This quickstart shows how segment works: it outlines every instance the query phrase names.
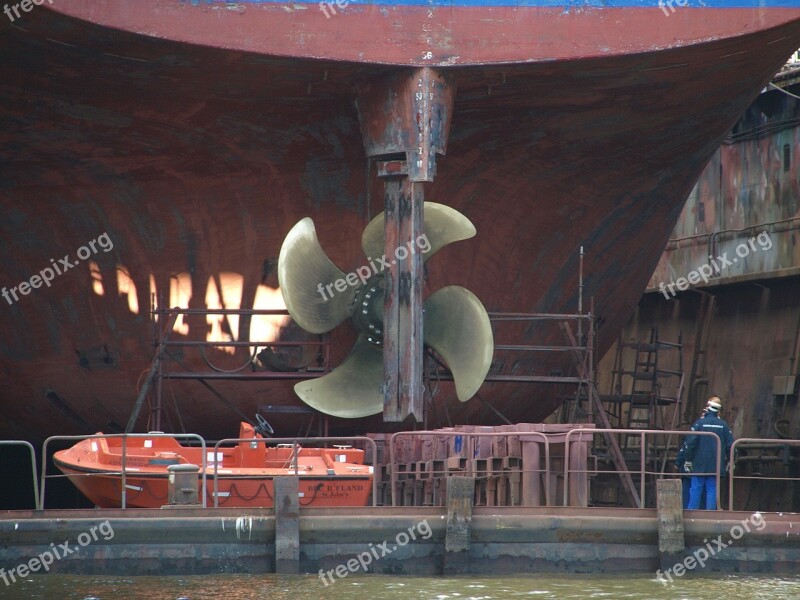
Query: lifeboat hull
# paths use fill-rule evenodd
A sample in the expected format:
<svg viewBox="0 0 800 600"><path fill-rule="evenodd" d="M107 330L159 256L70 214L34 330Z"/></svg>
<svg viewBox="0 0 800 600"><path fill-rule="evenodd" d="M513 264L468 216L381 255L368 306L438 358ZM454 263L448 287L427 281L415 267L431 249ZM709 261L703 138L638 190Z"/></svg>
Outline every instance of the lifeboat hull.
<svg viewBox="0 0 800 600"><path fill-rule="evenodd" d="M206 451L205 457L201 448L181 445L173 436L139 435L126 438L124 454L121 436L105 436L101 434L82 440L70 448L54 453L53 462L88 499L100 508L119 508L122 504L123 483L122 476L124 470L125 506L133 508L160 508L169 503L170 465L198 465L198 487L197 504L202 504L202 470L204 466L206 476L205 491L207 507L216 505L229 508L274 507L274 480L280 477L295 476L299 478L300 507L366 506L372 490L372 467L363 464L363 450L346 447L326 448L305 448L287 444L270 447L247 423L242 423L239 438L248 440Z"/></svg>

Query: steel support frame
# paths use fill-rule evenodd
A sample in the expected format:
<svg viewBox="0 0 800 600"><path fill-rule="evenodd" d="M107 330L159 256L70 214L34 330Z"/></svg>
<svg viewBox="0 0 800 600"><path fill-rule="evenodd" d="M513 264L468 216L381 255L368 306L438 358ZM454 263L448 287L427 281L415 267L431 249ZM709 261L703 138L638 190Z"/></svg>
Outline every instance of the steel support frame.
<svg viewBox="0 0 800 600"><path fill-rule="evenodd" d="M445 154L455 94L454 79L435 69L424 67L405 70L383 78L362 83L356 87L356 103L365 151L368 157L377 159L377 176L384 180L384 256L390 266L385 276L383 345L384 373L383 389L385 422L402 422L410 417L417 422L423 421L423 315L422 298L423 262L420 253L411 252L412 246L424 233L424 199L423 182L433 181L436 169L435 154Z"/></svg>

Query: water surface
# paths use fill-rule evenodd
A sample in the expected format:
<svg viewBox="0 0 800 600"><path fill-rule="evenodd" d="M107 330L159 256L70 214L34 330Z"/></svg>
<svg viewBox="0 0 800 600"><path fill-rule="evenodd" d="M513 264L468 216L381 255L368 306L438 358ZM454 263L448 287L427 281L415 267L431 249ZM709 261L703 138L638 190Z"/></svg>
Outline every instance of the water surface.
<svg viewBox="0 0 800 600"><path fill-rule="evenodd" d="M373 575L351 575L325 587L316 575L287 576L265 575L224 575L177 577L111 577L51 575L31 577L6 587L0 579L0 598L64 600L175 600L179 598L194 600L324 600L349 599L389 600L497 600L523 598L536 600L603 599L660 600L794 600L800 598L800 577L708 576L685 577L670 584L642 574L623 575L527 575L496 577L404 577Z"/></svg>

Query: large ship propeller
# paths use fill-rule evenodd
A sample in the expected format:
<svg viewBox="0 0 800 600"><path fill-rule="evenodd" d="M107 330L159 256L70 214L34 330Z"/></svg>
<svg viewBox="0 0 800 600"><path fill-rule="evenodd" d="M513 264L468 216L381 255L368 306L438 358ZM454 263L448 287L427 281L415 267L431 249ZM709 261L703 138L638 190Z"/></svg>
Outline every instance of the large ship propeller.
<svg viewBox="0 0 800 600"><path fill-rule="evenodd" d="M317 334L330 331L350 317L359 332L357 341L345 360L327 375L295 384L295 392L305 403L324 413L339 417L354 418L375 414L383 411L383 365L382 346L383 340L384 274L373 269L353 285L348 284L344 291L335 288L337 280L345 280L346 274L333 264L320 246L312 219L304 218L295 225L284 240L279 257L278 272L280 286L287 309L297 324L306 331ZM472 292L460 286L448 286L433 293L424 303L423 330L424 343L439 354L452 372L459 400L465 402L475 394L485 378L490 366L494 345L489 317L482 304ZM461 213L443 204L424 202L424 246L415 248L425 261L447 244L472 237L476 234L475 226ZM384 255L384 216L382 212L368 224L362 235L362 248L371 265L381 264L373 258Z"/></svg>

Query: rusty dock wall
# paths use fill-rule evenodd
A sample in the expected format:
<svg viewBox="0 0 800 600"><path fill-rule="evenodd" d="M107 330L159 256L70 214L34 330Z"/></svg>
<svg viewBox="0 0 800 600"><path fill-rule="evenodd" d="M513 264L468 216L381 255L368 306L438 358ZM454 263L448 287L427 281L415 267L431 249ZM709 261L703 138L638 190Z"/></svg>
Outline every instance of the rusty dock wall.
<svg viewBox="0 0 800 600"><path fill-rule="evenodd" d="M0 521L0 565L7 571L53 549L72 550L48 566L50 573L138 575L276 572L276 518L273 509L189 509L161 510L72 510L18 511L5 513ZM467 548L460 555L458 572L485 574L546 572L654 572L659 568L658 523L656 509L474 507L468 526ZM368 508L299 509L298 572L316 574L321 569L352 573L431 575L447 572L452 553L447 551L448 513L446 507ZM758 528L753 513L720 511L685 511L684 518L687 557L703 548L715 550L703 569L695 568L694 572L742 573L796 573L800 564L800 514L758 513ZM86 532L106 521L105 535L91 541ZM372 558L365 569L353 565L359 554L372 551ZM747 532L740 525L750 522Z"/></svg>

